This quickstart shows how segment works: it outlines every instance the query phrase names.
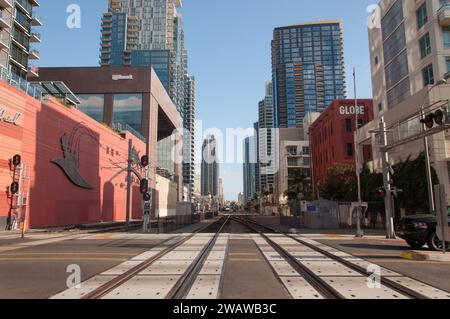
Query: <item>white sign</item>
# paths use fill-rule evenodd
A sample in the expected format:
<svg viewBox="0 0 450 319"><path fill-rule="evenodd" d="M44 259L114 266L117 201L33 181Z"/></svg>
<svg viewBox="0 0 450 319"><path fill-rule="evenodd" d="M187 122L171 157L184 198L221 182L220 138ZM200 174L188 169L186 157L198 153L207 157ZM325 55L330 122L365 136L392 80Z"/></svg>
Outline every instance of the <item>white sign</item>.
<svg viewBox="0 0 450 319"><path fill-rule="evenodd" d="M133 75L112 75L112 80L116 81L121 80L133 80Z"/></svg>
<svg viewBox="0 0 450 319"><path fill-rule="evenodd" d="M365 107L363 106L358 106L355 108L355 106L341 106L339 109L339 111L341 115L355 115L355 109L358 115L365 115Z"/></svg>
<svg viewBox="0 0 450 319"><path fill-rule="evenodd" d="M3 122L15 125L19 125L19 121L22 116L23 115L19 112L16 112L16 113L12 115L8 115L5 108L0 107L0 122Z"/></svg>

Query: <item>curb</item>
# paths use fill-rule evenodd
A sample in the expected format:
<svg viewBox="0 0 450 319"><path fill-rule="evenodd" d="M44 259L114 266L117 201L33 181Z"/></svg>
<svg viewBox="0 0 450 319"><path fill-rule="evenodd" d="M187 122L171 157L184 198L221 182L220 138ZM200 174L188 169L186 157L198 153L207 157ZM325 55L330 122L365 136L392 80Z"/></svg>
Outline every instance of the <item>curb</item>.
<svg viewBox="0 0 450 319"><path fill-rule="evenodd" d="M425 261L444 262L450 262L450 253L445 254L441 253L430 252L414 251L406 251L401 254L401 258L408 260L419 261Z"/></svg>

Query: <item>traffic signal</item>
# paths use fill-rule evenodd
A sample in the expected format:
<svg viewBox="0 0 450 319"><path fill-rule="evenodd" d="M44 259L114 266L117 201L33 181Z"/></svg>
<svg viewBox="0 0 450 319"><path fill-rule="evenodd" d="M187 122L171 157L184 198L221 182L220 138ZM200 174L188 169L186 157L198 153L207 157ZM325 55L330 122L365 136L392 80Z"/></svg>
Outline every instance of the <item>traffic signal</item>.
<svg viewBox="0 0 450 319"><path fill-rule="evenodd" d="M146 203L147 202L151 200L151 195L149 193L145 193L144 195L143 193L143 199Z"/></svg>
<svg viewBox="0 0 450 319"><path fill-rule="evenodd" d="M143 167L147 167L149 164L149 157L146 155L145 155L141 157L141 164Z"/></svg>
<svg viewBox="0 0 450 319"><path fill-rule="evenodd" d="M149 184L147 179L142 179L140 185L140 190L141 194L144 194L148 193L149 189Z"/></svg>
<svg viewBox="0 0 450 319"><path fill-rule="evenodd" d="M10 190L11 194L15 195L16 194L19 192L19 183L15 182L13 182L10 187Z"/></svg>
<svg viewBox="0 0 450 319"><path fill-rule="evenodd" d="M19 155L15 155L12 160L12 162L13 166L18 167L16 166L20 166L21 162L21 156Z"/></svg>
<svg viewBox="0 0 450 319"><path fill-rule="evenodd" d="M447 112L442 110L438 110L434 113L432 113L425 116L425 118L421 119L420 122L425 125L428 129L432 129L434 126L436 124L441 126L447 124Z"/></svg>

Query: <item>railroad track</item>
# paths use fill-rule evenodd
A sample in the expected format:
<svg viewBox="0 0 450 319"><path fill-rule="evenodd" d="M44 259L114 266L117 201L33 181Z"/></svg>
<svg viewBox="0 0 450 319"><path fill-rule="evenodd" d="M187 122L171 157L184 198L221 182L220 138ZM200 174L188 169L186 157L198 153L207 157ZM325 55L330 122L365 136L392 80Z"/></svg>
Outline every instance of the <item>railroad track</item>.
<svg viewBox="0 0 450 319"><path fill-rule="evenodd" d="M343 299L346 297L336 288L336 283L331 284L315 272L308 266L308 262L302 262L278 242L287 239L304 247L317 257L324 258L337 264L342 269L348 269L348 273L356 274L367 278L370 274L367 269L341 256L335 254L309 242L296 237L290 234L282 233L272 228L245 217L233 217L234 220L246 226L253 231L260 234L261 237L293 268L316 290L320 293L322 297L329 299ZM389 291L394 298L423 299L431 299L422 293L393 280L382 276L380 282L385 292ZM444 297L450 298L450 294L436 289L436 293L440 293ZM272 237L267 235L268 233L280 237ZM370 294L370 289L366 292ZM341 283L341 286L346 285ZM374 288L373 292L377 291Z"/></svg>
<svg viewBox="0 0 450 319"><path fill-rule="evenodd" d="M84 295L81 299L102 299L134 278L160 260L196 236L213 228L217 229L212 237L202 249L173 287L167 294L166 299L181 299L186 298L203 266L216 242L226 225L230 222L230 216L222 218L214 223L203 228L191 234L172 243L166 248L160 251L154 255L141 262L137 265L121 274L109 281L103 284L99 287ZM168 244L173 239L170 239L162 244Z"/></svg>

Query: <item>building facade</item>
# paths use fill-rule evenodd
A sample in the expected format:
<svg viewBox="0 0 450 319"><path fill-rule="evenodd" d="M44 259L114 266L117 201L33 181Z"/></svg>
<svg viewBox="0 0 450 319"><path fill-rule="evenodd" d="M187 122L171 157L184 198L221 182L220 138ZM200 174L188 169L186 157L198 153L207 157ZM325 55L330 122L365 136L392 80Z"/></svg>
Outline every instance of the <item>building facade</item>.
<svg viewBox="0 0 450 319"><path fill-rule="evenodd" d="M215 137L212 135L206 138L203 143L202 148L201 180L201 196L210 196L217 197L219 190L218 191L219 185L219 167L216 150L217 144Z"/></svg>
<svg viewBox="0 0 450 319"><path fill-rule="evenodd" d="M422 105L426 109L440 104L446 105L450 94L450 85L441 85L434 87L450 69L450 7L447 1L433 0L412 1L404 0L381 0L378 9L374 11L371 20L376 22L368 29L369 36L374 106L374 121L364 127L360 136L360 143L369 144L373 149L373 161L367 163L378 172L382 172L382 163L378 136L370 132L379 129L379 123L382 118L385 120L388 130L404 119L414 114L419 114ZM445 131L429 137L429 147L431 164L436 170L441 184L445 185L447 194L450 194L450 186L449 171L450 155L449 136ZM417 140L394 148L389 151L389 164L393 165L410 157L415 158L425 150L423 140ZM421 130L420 116L408 124L408 129L403 132L405 136ZM450 206L450 196L448 200Z"/></svg>
<svg viewBox="0 0 450 319"><path fill-rule="evenodd" d="M132 1L110 0L108 10L102 17L102 37L100 59L101 66L111 66L115 67L124 66L145 67L152 66L164 87L183 118L186 142L183 151L185 160L183 167L184 186L188 189L188 200L192 199L193 188L194 162L193 156L195 147L193 138L195 131L195 79L188 75L188 57L184 42L183 16L176 10L182 7L181 0L164 0ZM173 163L170 155L174 147L173 142L169 139L165 139L158 142L159 158L159 166L163 168L168 175L173 175L172 167Z"/></svg>
<svg viewBox="0 0 450 319"><path fill-rule="evenodd" d="M38 72L38 68L30 63L31 60L40 60L40 54L35 45L41 42L41 38L40 34L34 31L34 27L42 25L41 19L35 15L34 8L39 7L39 3L34 0L6 0L0 2L0 67L6 69L7 72L18 79L25 79L29 77L36 77Z"/></svg>
<svg viewBox="0 0 450 319"><path fill-rule="evenodd" d="M312 177L315 188L325 184L327 176L328 169L335 164L347 164L355 166L355 152L358 151L355 147L356 113L358 114L358 118L359 128L373 120L373 101L370 99L358 99L356 109L354 100L336 100L315 120L309 128L309 137L311 145L312 169ZM367 161L371 160L371 150L369 146L364 146L361 160Z"/></svg>
<svg viewBox="0 0 450 319"><path fill-rule="evenodd" d="M159 147L159 141L169 139L176 145L182 142L181 136L174 132L176 128L182 127L182 120L177 110L156 74L151 67L63 67L61 68L41 68L39 77L34 80L38 82L47 82L62 81L68 86L81 102L78 106L79 110L114 131L130 131L146 142L146 151L150 158L151 171L150 186L155 193L155 198L161 199L156 213L163 214L174 214L177 201L181 201L183 192L182 179L182 159L178 158L174 148L167 154L161 154ZM161 165L160 158L169 158L168 167ZM159 193L164 184L166 189L171 191L167 194ZM165 181L156 186L156 180L161 177ZM170 175L166 172L170 170Z"/></svg>
<svg viewBox="0 0 450 319"><path fill-rule="evenodd" d="M254 199L256 192L256 160L255 156L256 152L255 147L255 137L246 137L243 142L243 152L244 156L243 171L243 180L244 196L246 203Z"/></svg>
<svg viewBox="0 0 450 319"><path fill-rule="evenodd" d="M346 95L345 68L344 61L343 38L341 21L333 20L299 24L276 28L274 32L272 44L272 71L273 83L274 117L275 128L297 128L301 127L306 112L322 112L334 99L343 99Z"/></svg>
<svg viewBox="0 0 450 319"><path fill-rule="evenodd" d="M270 165L274 158L274 151L276 135L274 131L273 95L273 91L272 82L267 82L265 85L265 98L259 102L259 111L258 126L257 139L258 137L257 146L257 159L259 175L258 181L259 181L258 189L270 192L273 192L275 178L275 174L272 169L272 165Z"/></svg>
<svg viewBox="0 0 450 319"><path fill-rule="evenodd" d="M39 96L33 97L4 81L0 81L0 113L2 114L0 122L0 230L12 230L22 226L27 215L27 225L31 228L45 228L97 223L126 221L126 171L114 177L118 171L114 166L126 161L128 153L128 140L132 140L134 153L139 157L147 152L145 143L129 131L116 132L105 126L61 100L50 96ZM130 214L131 220L140 220L142 216L142 197L139 191L139 180L134 176L132 180ZM21 155L21 168L10 165L10 161L16 155ZM20 193L11 194L10 186L14 181L20 184ZM135 169L143 173L136 164Z"/></svg>
<svg viewBox="0 0 450 319"><path fill-rule="evenodd" d="M288 201L285 193L290 187L294 177L298 172L302 172L308 180L310 177L310 153L309 142L304 133L304 129L280 129L279 135L280 137L279 144L279 169L277 174L275 175L276 179L274 197L275 203L279 205L285 205Z"/></svg>

